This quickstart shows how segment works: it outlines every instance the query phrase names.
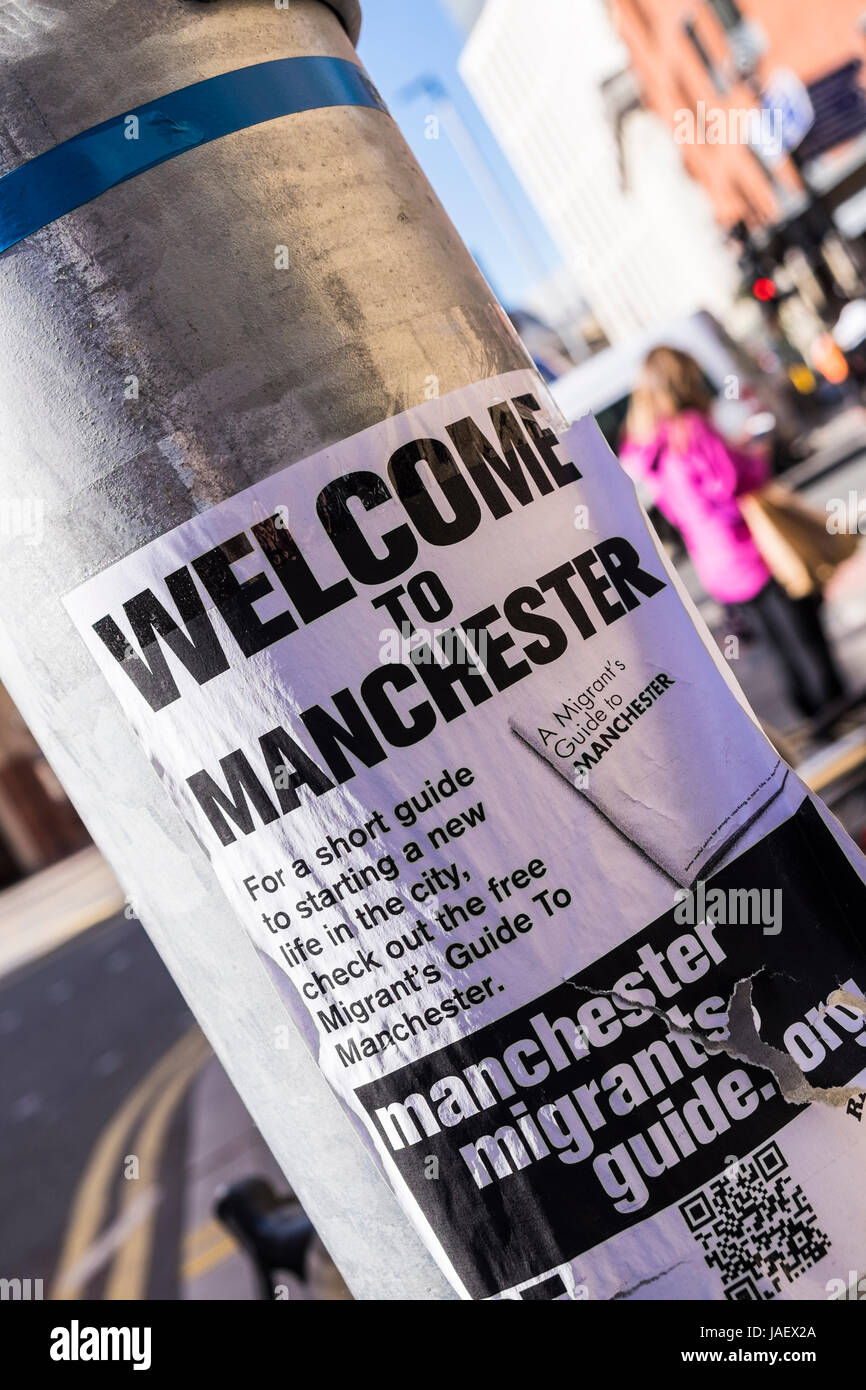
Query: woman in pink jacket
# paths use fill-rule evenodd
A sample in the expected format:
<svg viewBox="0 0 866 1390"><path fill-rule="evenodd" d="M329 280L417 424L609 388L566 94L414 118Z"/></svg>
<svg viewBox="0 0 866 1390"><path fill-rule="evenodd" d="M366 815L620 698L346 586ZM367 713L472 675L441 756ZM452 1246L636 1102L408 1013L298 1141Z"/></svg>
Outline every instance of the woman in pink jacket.
<svg viewBox="0 0 866 1390"><path fill-rule="evenodd" d="M792 703L806 716L815 717L843 695L844 687L822 628L819 596L794 601L773 578L756 547L736 499L766 482L770 468L760 457L734 449L716 430L708 415L711 399L698 363L689 355L669 347L658 347L648 354L631 401L620 458L629 472L644 483L658 508L679 531L709 596L726 606L742 607L782 662Z"/></svg>

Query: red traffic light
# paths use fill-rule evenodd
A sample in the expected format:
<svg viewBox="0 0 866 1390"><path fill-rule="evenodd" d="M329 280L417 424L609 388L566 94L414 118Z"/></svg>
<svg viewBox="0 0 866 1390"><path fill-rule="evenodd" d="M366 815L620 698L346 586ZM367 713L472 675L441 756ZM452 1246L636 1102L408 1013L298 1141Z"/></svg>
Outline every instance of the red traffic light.
<svg viewBox="0 0 866 1390"><path fill-rule="evenodd" d="M768 302L774 299L777 293L777 288L775 283L771 278L765 277L760 277L754 281L752 288L755 298L762 302Z"/></svg>

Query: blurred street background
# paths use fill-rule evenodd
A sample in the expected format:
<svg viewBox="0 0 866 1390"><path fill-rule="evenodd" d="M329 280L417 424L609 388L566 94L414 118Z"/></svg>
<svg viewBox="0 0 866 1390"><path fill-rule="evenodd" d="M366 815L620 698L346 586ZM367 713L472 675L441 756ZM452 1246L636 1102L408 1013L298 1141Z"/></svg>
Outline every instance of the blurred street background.
<svg viewBox="0 0 866 1390"><path fill-rule="evenodd" d="M364 0L365 30L358 50L435 189L570 420L592 411L616 453L640 366L651 348L668 344L695 359L713 400L712 417L731 445L760 453L781 483L826 519L828 533L866 534L866 0L537 0ZM45 1296L112 1299L249 1299L259 1296L252 1264L213 1212L216 1194L240 1178L265 1177L280 1197L291 1195L283 1178L129 905L6 693L0 692L0 1266L44 1281ZM824 587L824 621L848 692L826 718L804 717L756 628L705 591L676 529L650 512L700 612L771 737L862 844L866 825L866 545L835 569ZM298 1279L287 1274L285 1296L303 1299L348 1296L319 1250ZM139 1182L124 1181L126 1159L140 1165Z"/></svg>

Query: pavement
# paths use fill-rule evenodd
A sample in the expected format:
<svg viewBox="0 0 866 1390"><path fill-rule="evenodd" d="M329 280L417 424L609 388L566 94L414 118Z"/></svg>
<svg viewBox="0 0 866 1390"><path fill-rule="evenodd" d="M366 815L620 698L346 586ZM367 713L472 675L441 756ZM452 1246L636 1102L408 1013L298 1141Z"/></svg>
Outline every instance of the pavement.
<svg viewBox="0 0 866 1390"><path fill-rule="evenodd" d="M47 869L0 893L0 978L33 960L37 960L87 928L115 914L124 907L125 897L116 878L98 850L91 845Z"/></svg>
<svg viewBox="0 0 866 1390"><path fill-rule="evenodd" d="M866 407L856 404L839 411L830 420L808 433L801 442L808 454L801 462L786 470L784 478L787 485L796 490L806 487L837 467L860 454L866 443Z"/></svg>
<svg viewBox="0 0 866 1390"><path fill-rule="evenodd" d="M9 1061L0 1071L0 1227L3 1233L0 1277L42 1279L45 1297L68 1300L248 1300L258 1297L251 1263L213 1215L213 1202L224 1185L240 1177L267 1177L278 1195L290 1195L288 1185L222 1068L212 1052L140 923L122 912L84 931L79 900L56 928L64 943L0 977L0 1046ZM348 1298L347 1291L318 1241L308 1264L308 1284L285 1275L281 1296L296 1300ZM13 942L18 937L26 893L0 894L0 941L6 932L6 899L14 897ZM37 877L29 882L35 904L55 901ZM94 871L89 878L94 887L103 881Z"/></svg>

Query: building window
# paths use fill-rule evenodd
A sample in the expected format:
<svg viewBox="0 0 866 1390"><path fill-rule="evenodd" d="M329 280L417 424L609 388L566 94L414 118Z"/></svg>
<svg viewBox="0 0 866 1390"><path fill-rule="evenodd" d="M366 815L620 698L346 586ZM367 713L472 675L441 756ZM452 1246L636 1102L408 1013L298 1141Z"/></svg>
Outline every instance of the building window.
<svg viewBox="0 0 866 1390"><path fill-rule="evenodd" d="M654 30L641 0L629 0L631 11L638 20L647 38L654 38Z"/></svg>
<svg viewBox="0 0 866 1390"><path fill-rule="evenodd" d="M738 28L743 22L743 16L735 0L707 0L722 26L728 31Z"/></svg>
<svg viewBox="0 0 866 1390"><path fill-rule="evenodd" d="M709 76L716 93L725 94L728 89L723 75L710 56L700 36L692 19L683 20L683 30L693 49Z"/></svg>
<svg viewBox="0 0 866 1390"><path fill-rule="evenodd" d="M738 178L731 178L729 186L735 198L748 219L752 227L760 226L768 220L757 206L750 191L744 187L743 183Z"/></svg>
<svg viewBox="0 0 866 1390"><path fill-rule="evenodd" d="M680 105L680 109L687 110L693 110L694 106L694 99L683 79L681 74L677 73L673 75L673 83Z"/></svg>

